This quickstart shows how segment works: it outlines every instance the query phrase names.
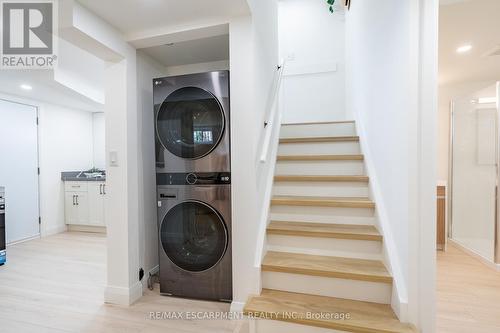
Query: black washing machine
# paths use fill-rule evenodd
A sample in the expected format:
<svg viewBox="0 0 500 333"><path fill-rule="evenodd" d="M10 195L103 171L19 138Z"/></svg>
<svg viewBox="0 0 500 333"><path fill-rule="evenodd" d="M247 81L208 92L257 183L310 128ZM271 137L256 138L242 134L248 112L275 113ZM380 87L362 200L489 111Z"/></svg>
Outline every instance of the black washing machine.
<svg viewBox="0 0 500 333"><path fill-rule="evenodd" d="M230 302L232 298L232 260L231 237L231 195L230 174L226 172L214 173L170 173L157 175L160 276L160 291L161 295L167 295L197 299L223 301Z"/></svg>

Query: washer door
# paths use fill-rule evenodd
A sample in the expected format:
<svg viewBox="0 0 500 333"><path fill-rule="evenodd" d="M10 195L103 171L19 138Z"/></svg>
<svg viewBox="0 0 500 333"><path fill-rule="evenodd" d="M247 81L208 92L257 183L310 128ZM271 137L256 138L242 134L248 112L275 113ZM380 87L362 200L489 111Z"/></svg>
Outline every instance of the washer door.
<svg viewBox="0 0 500 333"><path fill-rule="evenodd" d="M179 157L189 159L195 159L200 158L210 153L218 144L222 136L225 125L224 113L221 105L217 98L209 92L200 88L192 87L184 87L173 92L165 99L161 106L157 116L157 135L159 140L164 147L173 154Z"/></svg>
<svg viewBox="0 0 500 333"><path fill-rule="evenodd" d="M186 201L175 206L167 213L162 222L160 233L160 240L164 251L170 260L177 266L185 271L194 272L198 272L205 271L215 266L223 257L228 244L228 232L225 223L219 214L211 207L203 203L195 201Z"/></svg>

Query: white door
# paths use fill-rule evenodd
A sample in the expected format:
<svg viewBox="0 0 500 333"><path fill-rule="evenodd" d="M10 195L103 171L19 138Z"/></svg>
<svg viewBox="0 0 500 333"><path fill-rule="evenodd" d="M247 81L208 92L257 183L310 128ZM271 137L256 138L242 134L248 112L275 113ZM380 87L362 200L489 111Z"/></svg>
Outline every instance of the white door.
<svg viewBox="0 0 500 333"><path fill-rule="evenodd" d="M477 94L454 100L453 115L452 187L452 222L451 235L453 240L490 261L494 261L496 211L497 153L496 135L497 129L497 109L495 103L479 103Z"/></svg>
<svg viewBox="0 0 500 333"><path fill-rule="evenodd" d="M40 230L39 221L38 161L37 116L37 107L0 100L0 186L5 186L6 198L6 241L10 243L29 238L39 235Z"/></svg>

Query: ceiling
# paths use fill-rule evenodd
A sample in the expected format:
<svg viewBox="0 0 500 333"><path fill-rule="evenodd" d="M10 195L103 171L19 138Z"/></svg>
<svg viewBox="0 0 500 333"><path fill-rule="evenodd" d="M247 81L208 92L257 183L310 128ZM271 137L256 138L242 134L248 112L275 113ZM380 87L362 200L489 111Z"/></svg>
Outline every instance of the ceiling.
<svg viewBox="0 0 500 333"><path fill-rule="evenodd" d="M172 45L162 45L141 49L147 54L161 64L165 66L176 66L190 64L216 61L227 60L229 59L229 35L222 35L206 38L186 41L175 43Z"/></svg>
<svg viewBox="0 0 500 333"><path fill-rule="evenodd" d="M58 105L70 108L92 112L98 112L103 111L103 104L97 103L74 91L56 82L53 78L53 71L49 70L2 70L2 75L0 75L0 82L1 92L6 94ZM30 91L24 90L20 88L20 84L27 84L34 88Z"/></svg>
<svg viewBox="0 0 500 333"><path fill-rule="evenodd" d="M500 55L492 56L484 56L493 49L500 46L500 0L441 0L439 38L439 81L440 85L466 82L496 80L500 79ZM455 49L464 44L472 44L472 49L469 53L458 54Z"/></svg>
<svg viewBox="0 0 500 333"><path fill-rule="evenodd" d="M244 14L249 12L247 0L212 0L208 1L192 0L107 0L77 0L83 5L112 25L122 32L126 37L141 34L147 31L151 31L167 27L177 27L184 26L191 23L203 21L206 22L223 19Z"/></svg>

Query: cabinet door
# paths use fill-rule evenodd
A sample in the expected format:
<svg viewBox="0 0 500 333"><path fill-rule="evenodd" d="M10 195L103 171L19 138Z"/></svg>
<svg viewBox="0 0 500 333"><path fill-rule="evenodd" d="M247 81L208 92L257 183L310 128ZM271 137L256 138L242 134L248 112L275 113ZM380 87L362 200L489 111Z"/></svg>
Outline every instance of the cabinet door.
<svg viewBox="0 0 500 333"><path fill-rule="evenodd" d="M89 223L89 205L88 194L85 192L79 192L77 193L76 194L76 202L78 221L76 224L81 225L88 225Z"/></svg>
<svg viewBox="0 0 500 333"><path fill-rule="evenodd" d="M98 182L100 183L94 182L88 184L89 206L89 224L95 226L105 226L104 219L104 183Z"/></svg>
<svg viewBox="0 0 500 333"><path fill-rule="evenodd" d="M75 192L65 192L65 223L68 224L78 224L78 207L76 204L76 197L77 193Z"/></svg>

